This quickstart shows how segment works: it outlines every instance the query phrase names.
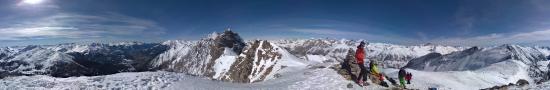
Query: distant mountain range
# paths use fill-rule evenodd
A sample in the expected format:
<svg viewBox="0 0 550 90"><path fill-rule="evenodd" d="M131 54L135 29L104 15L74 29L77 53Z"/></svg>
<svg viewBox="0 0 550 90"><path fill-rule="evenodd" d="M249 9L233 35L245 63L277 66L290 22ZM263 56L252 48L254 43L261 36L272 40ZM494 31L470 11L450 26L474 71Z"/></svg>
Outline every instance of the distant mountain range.
<svg viewBox="0 0 550 90"><path fill-rule="evenodd" d="M32 45L26 46L0 47L0 77L36 75L48 75L56 77L87 76L105 75L123 72L131 72L154 71L160 70L174 72L184 73L197 76L206 77L217 80L246 83L257 82L277 78L279 73L290 69L303 68L317 64L342 62L350 49L355 51L358 41L352 40L310 39L286 40L253 40L245 41L235 32L227 30L222 33L214 33L200 40L193 41L179 40L171 40L159 43L126 42L103 44L99 43L87 44ZM541 65L540 61L548 61L550 52L550 47L524 47L516 45L505 45L493 47L459 47L428 44L424 45L408 46L379 43L370 43L366 48L368 61L378 61L382 67L391 68L405 67L419 70L432 71L448 71L479 70L506 62L513 62L513 64L506 64L501 67L527 65L526 71L537 81L547 80L548 64Z"/></svg>

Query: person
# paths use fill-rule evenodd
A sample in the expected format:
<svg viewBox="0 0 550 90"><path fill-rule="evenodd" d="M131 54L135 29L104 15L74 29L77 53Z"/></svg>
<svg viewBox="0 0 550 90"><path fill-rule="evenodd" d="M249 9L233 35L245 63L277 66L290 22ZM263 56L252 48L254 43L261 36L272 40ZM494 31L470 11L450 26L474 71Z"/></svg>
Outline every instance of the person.
<svg viewBox="0 0 550 90"><path fill-rule="evenodd" d="M412 79L412 74L411 73L407 73L406 77L404 78L407 80L407 84L410 84L410 80Z"/></svg>
<svg viewBox="0 0 550 90"><path fill-rule="evenodd" d="M398 77L400 82L401 87L406 88L405 83L405 77L407 73L404 68L401 68L398 73Z"/></svg>
<svg viewBox="0 0 550 90"><path fill-rule="evenodd" d="M383 76L385 75L380 74L382 73L378 71L380 70L378 70L376 61L371 60L369 64L370 72L369 76L372 82L372 83L381 84L383 83L384 78Z"/></svg>
<svg viewBox="0 0 550 90"><path fill-rule="evenodd" d="M375 61L370 61L370 64L369 65L371 74L378 76L380 76L379 73L379 69L378 71L377 65Z"/></svg>
<svg viewBox="0 0 550 90"><path fill-rule="evenodd" d="M363 80L364 82L367 78L366 76L367 71L365 65L364 67L365 52L364 50L365 42L361 41L359 45L357 47L355 56L356 58L357 63L360 69L360 72L358 78L357 77L357 82L361 85L363 84Z"/></svg>

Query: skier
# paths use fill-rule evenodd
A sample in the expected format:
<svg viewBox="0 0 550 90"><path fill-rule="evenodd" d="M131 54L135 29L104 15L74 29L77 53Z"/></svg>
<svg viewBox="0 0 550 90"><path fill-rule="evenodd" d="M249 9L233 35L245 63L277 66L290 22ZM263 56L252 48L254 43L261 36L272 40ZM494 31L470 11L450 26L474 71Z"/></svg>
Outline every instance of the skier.
<svg viewBox="0 0 550 90"><path fill-rule="evenodd" d="M359 45L360 46L357 46L356 54L355 55L357 62L357 63L360 68L360 73L357 79L359 79L356 81L360 84L358 85L363 85L363 81L366 81L367 77L366 76L367 71L364 65L365 53L364 49L365 43L366 42L361 41Z"/></svg>
<svg viewBox="0 0 550 90"><path fill-rule="evenodd" d="M407 73L404 68L401 68L398 73L398 77L400 82L400 85L404 88L406 88L405 83L405 77Z"/></svg>
<svg viewBox="0 0 550 90"><path fill-rule="evenodd" d="M404 78L407 80L407 84L410 84L410 80L412 79L412 74L411 73L407 73L406 77Z"/></svg>

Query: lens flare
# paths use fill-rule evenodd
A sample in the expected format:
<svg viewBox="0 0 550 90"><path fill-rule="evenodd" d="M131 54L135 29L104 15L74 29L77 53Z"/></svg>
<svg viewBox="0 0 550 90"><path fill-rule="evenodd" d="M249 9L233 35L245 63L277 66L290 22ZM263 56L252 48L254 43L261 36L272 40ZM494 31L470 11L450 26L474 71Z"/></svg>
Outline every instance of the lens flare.
<svg viewBox="0 0 550 90"><path fill-rule="evenodd" d="M45 0L24 0L21 2L28 4L39 4L43 2Z"/></svg>

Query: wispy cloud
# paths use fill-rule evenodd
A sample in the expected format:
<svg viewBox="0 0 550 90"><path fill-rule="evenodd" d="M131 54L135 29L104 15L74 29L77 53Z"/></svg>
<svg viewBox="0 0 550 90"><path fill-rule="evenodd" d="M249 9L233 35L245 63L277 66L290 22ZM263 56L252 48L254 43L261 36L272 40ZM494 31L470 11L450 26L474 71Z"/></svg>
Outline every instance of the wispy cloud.
<svg viewBox="0 0 550 90"><path fill-rule="evenodd" d="M310 34L317 37L328 37L339 38L358 39L362 39L370 41L379 42L395 43L404 44L409 44L409 43L417 41L412 39L396 36L379 34L379 35L372 34L364 32L354 31L341 30L337 29L319 28L293 28L295 29L290 29L290 31L295 32L301 33Z"/></svg>
<svg viewBox="0 0 550 90"><path fill-rule="evenodd" d="M0 40L24 40L39 39L62 38L88 38L115 37L143 36L160 35L165 33L163 28L153 21L137 18L116 13L110 13L98 15L87 15L72 13L60 13L36 19L25 19L19 18L16 20L10 20L9 25L0 26Z"/></svg>
<svg viewBox="0 0 550 90"><path fill-rule="evenodd" d="M367 36L370 34L359 32L345 31L341 30L327 29L293 29L290 31L305 33L313 34L330 35L362 35Z"/></svg>
<svg viewBox="0 0 550 90"><path fill-rule="evenodd" d="M472 46L489 46L493 45L510 44L525 44L546 41L550 40L550 30L542 30L538 31L529 32L517 33L496 33L492 34L473 37L459 38L449 38L435 39L430 42L435 43L445 45L458 45L463 46L461 45Z"/></svg>

